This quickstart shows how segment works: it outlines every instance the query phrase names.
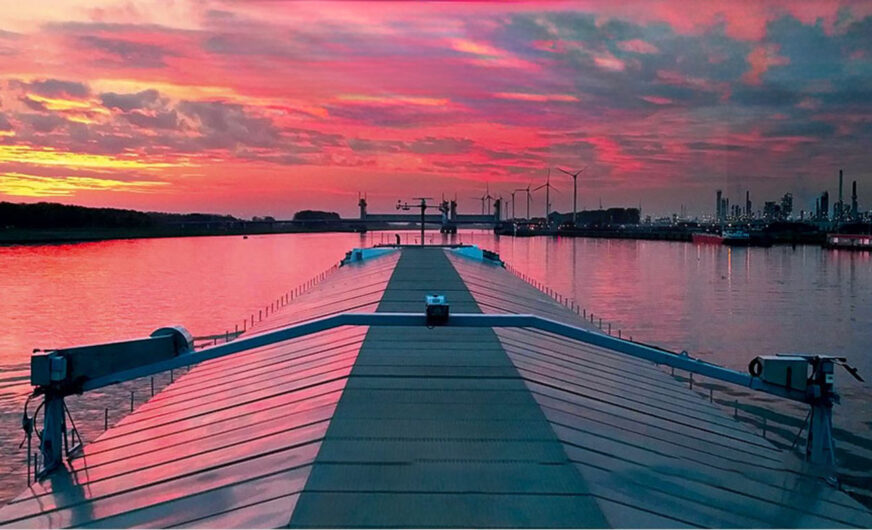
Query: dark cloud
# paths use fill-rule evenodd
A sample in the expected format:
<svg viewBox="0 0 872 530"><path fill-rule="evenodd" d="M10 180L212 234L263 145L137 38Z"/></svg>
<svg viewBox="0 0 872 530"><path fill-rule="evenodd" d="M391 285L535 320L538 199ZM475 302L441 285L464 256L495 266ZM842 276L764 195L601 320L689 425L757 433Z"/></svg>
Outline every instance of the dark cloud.
<svg viewBox="0 0 872 530"><path fill-rule="evenodd" d="M153 89L151 89L135 93L130 93L122 94L109 92L100 94L101 103L108 108L114 108L126 112L138 109L154 108L162 99L158 91Z"/></svg>
<svg viewBox="0 0 872 530"><path fill-rule="evenodd" d="M410 143L408 147L411 152L419 154L462 154L470 151L473 144L471 140L463 138L444 138L424 137L426 138L417 139Z"/></svg>
<svg viewBox="0 0 872 530"><path fill-rule="evenodd" d="M804 85L813 80L834 80L842 75L845 62L839 37L831 37L826 34L821 20L812 25L806 25L791 16L785 16L770 22L767 26L765 42L776 45L779 55L789 60L787 64L771 67L763 76L764 80L772 83Z"/></svg>
<svg viewBox="0 0 872 530"><path fill-rule="evenodd" d="M831 137L835 132L835 126L829 123L818 121L809 121L804 119L800 121L793 121L781 123L777 123L770 127L764 130L763 135L770 137L810 137L822 139Z"/></svg>
<svg viewBox="0 0 872 530"><path fill-rule="evenodd" d="M146 113L139 111L134 111L124 114L124 117L131 123L141 128L159 130L175 130L179 128L180 124L178 113L174 110L163 112Z"/></svg>
<svg viewBox="0 0 872 530"><path fill-rule="evenodd" d="M373 153L377 152L386 153L398 153L404 151L404 143L400 141L382 140L373 140L361 138L349 138L347 142L349 146L353 151L361 153Z"/></svg>
<svg viewBox="0 0 872 530"><path fill-rule="evenodd" d="M204 148L229 148L239 145L266 147L275 146L279 142L280 132L269 119L249 115L242 105L213 101L182 101L176 106L177 110L194 122L195 127L201 135L198 141Z"/></svg>
<svg viewBox="0 0 872 530"><path fill-rule="evenodd" d="M398 153L409 152L419 154L456 155L470 152L474 144L471 140L462 138L440 137L433 137L429 136L410 141L388 140L373 140L358 138L351 138L347 140L347 144L353 151L361 153Z"/></svg>
<svg viewBox="0 0 872 530"><path fill-rule="evenodd" d="M730 100L735 103L748 106L765 106L774 107L795 106L801 99L803 95L796 90L785 88L779 85L769 84L765 84L760 86L740 86L735 89L732 94Z"/></svg>
<svg viewBox="0 0 872 530"><path fill-rule="evenodd" d="M67 124L67 120L62 117L55 114L51 114L19 113L16 117L20 122L28 127L32 130L41 133L49 133Z"/></svg>
<svg viewBox="0 0 872 530"><path fill-rule="evenodd" d="M90 90L86 84L78 82L55 79L43 79L30 82L13 81L13 85L24 91L46 97L58 97L85 98L89 96Z"/></svg>
<svg viewBox="0 0 872 530"><path fill-rule="evenodd" d="M78 37L77 41L81 45L94 50L98 50L115 58L126 67L139 68L161 68L166 66L165 59L170 56L176 56L176 52L157 45L130 41L121 39L100 37L89 35Z"/></svg>
<svg viewBox="0 0 872 530"><path fill-rule="evenodd" d="M333 147L345 145L345 140L342 135L330 133L325 133L318 131L309 129L289 128L284 128L281 132L283 138L296 144L307 144L320 147Z"/></svg>
<svg viewBox="0 0 872 530"><path fill-rule="evenodd" d="M447 110L440 106L418 105L393 105L371 104L355 102L346 104L340 103L335 103L326 106L331 116L374 126L400 128L408 128L419 127L423 124L455 123L463 117L460 113Z"/></svg>
<svg viewBox="0 0 872 530"><path fill-rule="evenodd" d="M48 112L48 108L41 102L32 99L26 96L23 96L18 99L25 105L32 110L40 112Z"/></svg>
<svg viewBox="0 0 872 530"><path fill-rule="evenodd" d="M691 142L685 145L691 150L712 151L740 151L748 149L748 147L735 144L723 144L701 141L696 142Z"/></svg>

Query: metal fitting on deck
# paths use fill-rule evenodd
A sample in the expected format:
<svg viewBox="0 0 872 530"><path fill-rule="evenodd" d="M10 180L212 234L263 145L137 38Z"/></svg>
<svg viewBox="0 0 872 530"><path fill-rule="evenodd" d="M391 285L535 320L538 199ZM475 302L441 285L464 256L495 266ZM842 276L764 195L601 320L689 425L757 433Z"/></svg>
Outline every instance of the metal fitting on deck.
<svg viewBox="0 0 872 530"><path fill-rule="evenodd" d="M426 322L428 326L443 325L447 323L449 316L449 306L446 302L445 295L428 295L425 297L426 309Z"/></svg>

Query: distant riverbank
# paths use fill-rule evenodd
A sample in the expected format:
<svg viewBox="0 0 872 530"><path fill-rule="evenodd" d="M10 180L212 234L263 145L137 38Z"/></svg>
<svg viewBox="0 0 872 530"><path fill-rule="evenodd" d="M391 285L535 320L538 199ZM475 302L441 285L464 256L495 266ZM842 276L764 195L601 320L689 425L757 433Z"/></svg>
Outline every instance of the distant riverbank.
<svg viewBox="0 0 872 530"><path fill-rule="evenodd" d="M333 227L327 228L296 226L269 227L249 226L241 228L229 228L183 227L165 226L163 227L133 228L42 229L0 229L0 245L44 244L98 241L117 239L169 238L178 237L255 235L297 233L353 232L353 230Z"/></svg>

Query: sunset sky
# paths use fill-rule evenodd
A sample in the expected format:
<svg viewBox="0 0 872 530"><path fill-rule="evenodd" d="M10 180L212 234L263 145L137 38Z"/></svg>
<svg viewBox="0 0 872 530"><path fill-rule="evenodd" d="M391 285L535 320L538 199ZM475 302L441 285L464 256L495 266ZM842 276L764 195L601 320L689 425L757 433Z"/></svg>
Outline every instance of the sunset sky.
<svg viewBox="0 0 872 530"><path fill-rule="evenodd" d="M192 211L286 217L305 207L355 214L358 192L367 192L372 211L389 211L400 197L458 195L461 212L478 213L486 182L494 196L544 181L548 167L589 168L578 181L581 206L643 206L643 213L666 214L686 204L691 214L712 213L716 187L737 200L749 189L756 208L788 191L795 194L796 210L813 208L814 196L825 189L836 195L838 168L844 168L847 182L859 180L861 210L872 206L872 2L801 1L785 2L608 2L307 2L212 0L93 1L68 0L0 2L0 201L45 201L179 212ZM555 171L551 177L561 191L552 199L557 210L571 210L571 180ZM545 194L538 193L533 208L541 216Z"/></svg>

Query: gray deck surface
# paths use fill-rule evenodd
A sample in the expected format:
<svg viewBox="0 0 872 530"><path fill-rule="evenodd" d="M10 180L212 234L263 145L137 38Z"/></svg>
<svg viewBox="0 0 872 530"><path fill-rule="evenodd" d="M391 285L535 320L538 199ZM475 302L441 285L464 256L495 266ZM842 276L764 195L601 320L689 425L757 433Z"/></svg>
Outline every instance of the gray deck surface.
<svg viewBox="0 0 872 530"><path fill-rule="evenodd" d="M87 446L83 457L73 460L69 470L31 487L0 511L0 527L277 527L782 527L871 527L872 517L863 506L811 474L794 455L780 451L654 365L599 348L528 330L437 328L342 328L200 364ZM254 333L344 311L422 311L424 294L446 294L453 312L501 312L532 313L584 326L576 315L501 268L438 249L408 249L344 268L254 329Z"/></svg>
<svg viewBox="0 0 872 530"><path fill-rule="evenodd" d="M579 472L570 462L543 414L491 329L415 328L373 328L368 332L307 483L291 519L291 526L516 527L603 527L606 523ZM377 311L420 311L425 294L446 294L453 311L479 313L479 307L441 249L404 250Z"/></svg>

